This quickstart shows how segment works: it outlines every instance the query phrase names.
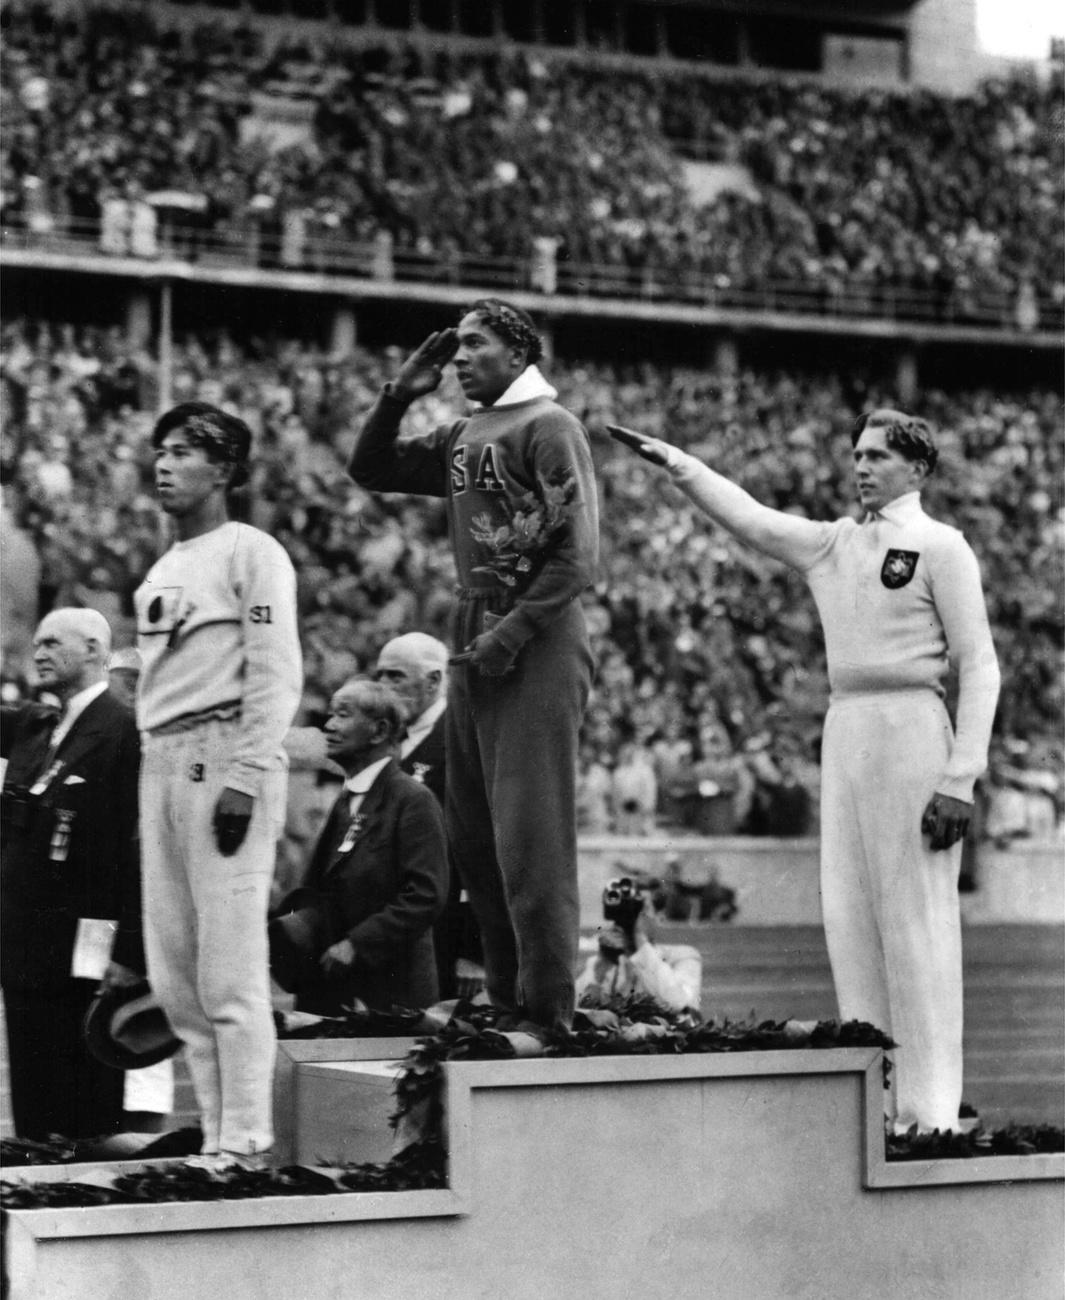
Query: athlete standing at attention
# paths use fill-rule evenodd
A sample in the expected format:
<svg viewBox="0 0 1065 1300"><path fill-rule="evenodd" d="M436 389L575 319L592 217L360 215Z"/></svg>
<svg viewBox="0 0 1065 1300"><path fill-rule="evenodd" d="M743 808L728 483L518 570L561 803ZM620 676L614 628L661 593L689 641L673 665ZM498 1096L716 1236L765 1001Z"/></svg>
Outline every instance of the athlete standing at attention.
<svg viewBox="0 0 1065 1300"><path fill-rule="evenodd" d="M737 539L799 570L812 590L825 636L831 698L823 734L821 884L826 937L841 1017L872 1022L896 1039L893 1104L895 1129L956 1129L962 1088L962 962L958 882L962 842L971 816L974 780L984 770L1000 681L976 559L960 532L925 515L919 493L939 456L926 422L890 408L861 416L852 435L855 480L865 519L819 523L763 506L737 485L666 442L613 427L610 432L651 463L662 466L696 506ZM956 733L942 701L949 659L960 670Z"/></svg>
<svg viewBox="0 0 1065 1300"><path fill-rule="evenodd" d="M588 435L575 417L554 402L557 395L537 367L543 345L528 314L496 298L475 302L455 328L431 335L406 361L379 397L356 436L348 470L367 489L445 497L459 584L450 628L455 655L448 701L446 820L450 852L469 895L482 934L487 994L503 1012L500 1028L560 1029L572 1023L579 923L575 794L578 732L592 677L592 659L579 595L594 579L598 555L597 499ZM451 360L474 411L416 439L398 437L403 415L412 402L435 389Z"/></svg>
<svg viewBox="0 0 1065 1300"><path fill-rule="evenodd" d="M151 985L184 1047L202 1117L203 1153L192 1162L215 1172L231 1166L260 1167L272 1144L271 1090L275 1043L269 985L266 917L277 842L285 815L286 765L281 743L299 704L302 680L294 570L281 544L254 527L228 519L227 493L245 481L252 436L245 422L205 402L188 402L166 412L154 427L155 481L162 510L174 521L175 542L148 573L135 598L142 671L136 705L143 750L140 798L145 946Z"/></svg>

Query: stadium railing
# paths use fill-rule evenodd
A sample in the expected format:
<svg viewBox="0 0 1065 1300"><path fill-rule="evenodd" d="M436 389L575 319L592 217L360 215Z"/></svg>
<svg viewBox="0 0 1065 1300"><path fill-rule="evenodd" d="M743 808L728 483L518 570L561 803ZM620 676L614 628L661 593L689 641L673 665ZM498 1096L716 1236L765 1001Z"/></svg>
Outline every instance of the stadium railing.
<svg viewBox="0 0 1065 1300"><path fill-rule="evenodd" d="M761 283L731 283L727 277L701 273L683 275L666 267L560 261L547 280L533 258L503 258L463 252L426 253L403 246L382 247L373 241L357 242L329 234L310 233L294 253L275 225L256 228L250 223L235 232L164 220L159 225L154 256L140 255L140 260L174 259L221 267L257 267L274 272L295 272L506 291L522 290L590 297L606 297L754 311L975 326L992 331L1059 330L1065 326L1065 305L1044 294L1035 296L1027 322L1020 319L1016 294L982 289L933 288L891 282L834 286L799 280L771 280ZM103 246L101 223L94 219L53 220L43 228L7 225L0 232L0 249L100 258L139 256L134 247Z"/></svg>

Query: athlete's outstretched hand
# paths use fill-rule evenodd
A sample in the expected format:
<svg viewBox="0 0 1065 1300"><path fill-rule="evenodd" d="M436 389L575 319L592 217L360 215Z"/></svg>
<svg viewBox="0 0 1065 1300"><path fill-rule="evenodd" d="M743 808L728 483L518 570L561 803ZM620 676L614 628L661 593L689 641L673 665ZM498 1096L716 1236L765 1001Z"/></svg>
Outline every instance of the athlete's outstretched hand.
<svg viewBox="0 0 1065 1300"><path fill-rule="evenodd" d="M967 832L972 812L972 804L940 793L935 793L924 810L921 825L922 832L930 837L930 848L934 851L946 850L963 838Z"/></svg>
<svg viewBox="0 0 1065 1300"><path fill-rule="evenodd" d="M435 389L441 381L443 367L453 359L458 349L458 336L456 328L450 328L430 334L415 351L405 360L392 384L392 393L402 400L411 401Z"/></svg>
<svg viewBox="0 0 1065 1300"><path fill-rule="evenodd" d="M669 445L659 440L616 425L606 425L607 430L611 437L623 444L651 463L665 467L668 463Z"/></svg>

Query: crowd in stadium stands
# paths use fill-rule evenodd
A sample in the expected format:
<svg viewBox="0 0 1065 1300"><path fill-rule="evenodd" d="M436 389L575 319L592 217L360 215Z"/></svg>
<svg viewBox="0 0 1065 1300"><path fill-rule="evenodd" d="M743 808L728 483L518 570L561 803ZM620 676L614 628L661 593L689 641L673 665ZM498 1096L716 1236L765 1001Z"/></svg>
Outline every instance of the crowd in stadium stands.
<svg viewBox="0 0 1065 1300"><path fill-rule="evenodd" d="M602 426L617 421L663 436L712 461L769 504L823 519L853 509L848 432L857 412L887 396L848 377L743 371L734 378L646 363L628 369L558 359L548 369L561 397L591 430L601 497L601 579L585 598L599 668L582 744L580 804L583 830L644 834L663 822L702 833L798 833L816 828L817 740L827 689L816 613L800 579L710 528L678 492L653 481L639 461L617 455ZM349 673L369 665L386 639L414 627L443 637L454 577L440 502L370 495L354 485L342 471L353 424L400 361L394 349L335 358L302 342L235 341L217 332L176 344L171 399L207 399L239 411L256 433L255 472L246 506L252 520L281 539L296 563L307 680L303 719L321 720L330 693ZM158 397L156 362L127 348L120 331L15 321L3 327L0 371L5 568L5 691L25 691L26 643L36 612L12 618L16 604L96 606L115 623L119 646L132 640L131 594L165 541L150 484L149 432ZM1060 823L1062 788L1060 643L1065 523L1059 395L1047 391L1008 395L977 391L923 393L919 406L940 428L943 461L927 492L930 511L962 528L980 556L1004 682L989 789L996 798L988 830L1000 841ZM427 427L453 410L460 397L451 377L407 417Z"/></svg>
<svg viewBox="0 0 1065 1300"><path fill-rule="evenodd" d="M388 276L401 255L446 280L463 257L516 259L525 284L546 290L587 287L589 264L613 269L601 289L728 302L730 293L785 282L804 287L827 312L856 297L890 313L911 290L927 293L944 315L966 320L1004 302L1002 323L1032 327L1063 307L1062 174L1058 161L1061 85L1018 74L955 101L925 91L847 90L780 80L715 80L684 68L612 69L530 48L477 53L413 45L363 46L296 40L270 45L261 30L235 25L168 30L158 12L89 9L57 19L41 0L11 0L2 10L2 223L43 233L71 218L104 222L104 248L151 255L169 238L188 254L203 234L276 266L336 269L342 246L372 249L360 271ZM691 155L732 164L730 186L700 203L682 165Z"/></svg>

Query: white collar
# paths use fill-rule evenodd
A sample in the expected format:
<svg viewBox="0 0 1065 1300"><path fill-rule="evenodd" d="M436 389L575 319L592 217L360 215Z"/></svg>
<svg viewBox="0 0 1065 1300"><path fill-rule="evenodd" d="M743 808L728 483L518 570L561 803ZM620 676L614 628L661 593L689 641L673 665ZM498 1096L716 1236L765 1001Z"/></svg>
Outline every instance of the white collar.
<svg viewBox="0 0 1065 1300"><path fill-rule="evenodd" d="M51 743L54 747L64 738L84 711L94 700L107 691L109 684L106 679L81 690L71 697L52 734Z"/></svg>
<svg viewBox="0 0 1065 1300"><path fill-rule="evenodd" d="M557 390L548 383L536 365L530 365L521 373L494 403L478 409L494 409L500 407L513 405L540 397L547 397L553 400L558 396Z"/></svg>
<svg viewBox="0 0 1065 1300"><path fill-rule="evenodd" d="M446 697L441 697L435 701L412 723L407 726L407 740L415 736L419 739L430 731L444 712L446 708Z"/></svg>
<svg viewBox="0 0 1065 1300"><path fill-rule="evenodd" d="M350 794L362 796L369 792L379 774L392 759L392 755L389 754L365 767L345 780L344 789Z"/></svg>
<svg viewBox="0 0 1065 1300"><path fill-rule="evenodd" d="M866 514L866 521L877 517L884 518L893 523L900 524L922 512L920 493L918 489L903 494L889 502L878 511Z"/></svg>

